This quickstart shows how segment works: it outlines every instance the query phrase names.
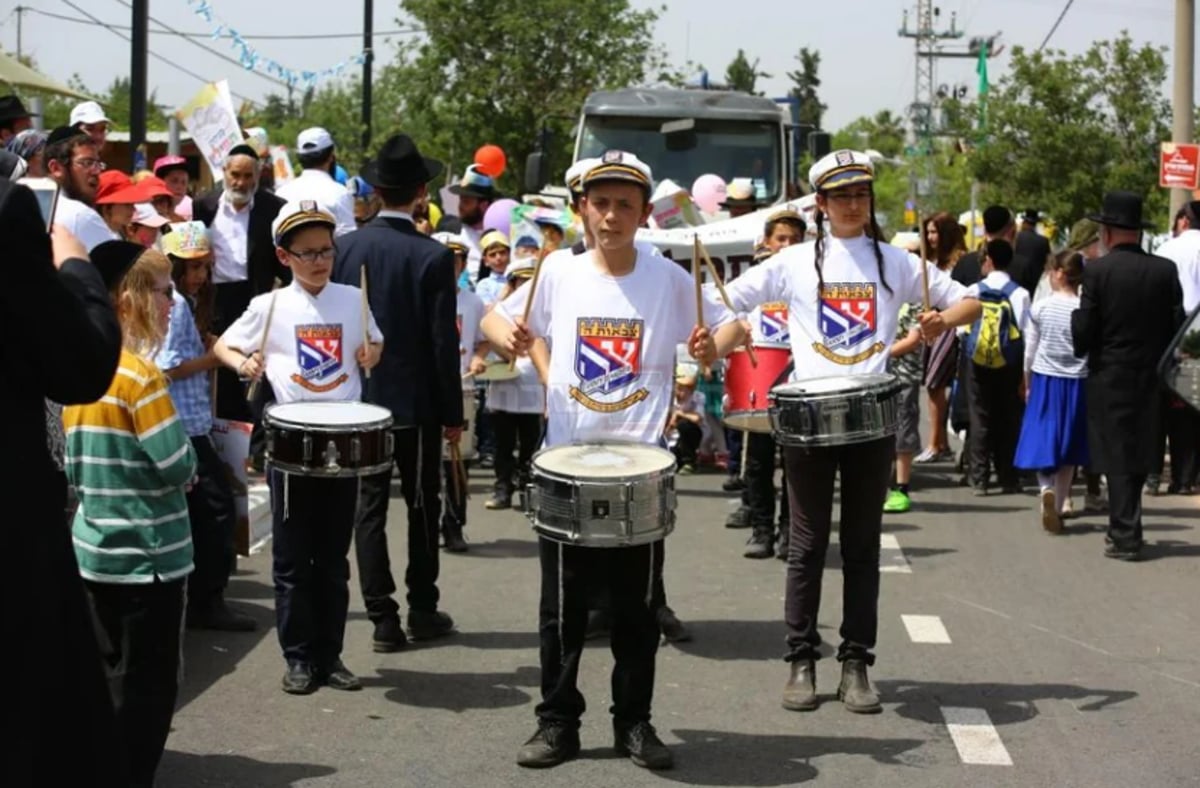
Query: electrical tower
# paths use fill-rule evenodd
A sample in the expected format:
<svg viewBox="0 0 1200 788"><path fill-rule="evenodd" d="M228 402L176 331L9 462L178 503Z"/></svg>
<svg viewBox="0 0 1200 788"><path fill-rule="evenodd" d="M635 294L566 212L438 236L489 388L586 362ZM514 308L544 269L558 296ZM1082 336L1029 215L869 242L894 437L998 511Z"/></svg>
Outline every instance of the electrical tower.
<svg viewBox="0 0 1200 788"><path fill-rule="evenodd" d="M914 199L929 192L932 184L932 164L933 140L939 129L935 124L935 104L938 98L936 84L936 61L939 56L942 41L961 38L964 34L956 28L956 14L952 13L949 29L938 31L934 26L940 21L941 9L933 5L933 0L918 0L916 11L916 28L909 27L909 11L905 10L899 36L915 40L915 77L913 101L909 108L912 136L912 153L919 157L920 165L912 169L910 196Z"/></svg>

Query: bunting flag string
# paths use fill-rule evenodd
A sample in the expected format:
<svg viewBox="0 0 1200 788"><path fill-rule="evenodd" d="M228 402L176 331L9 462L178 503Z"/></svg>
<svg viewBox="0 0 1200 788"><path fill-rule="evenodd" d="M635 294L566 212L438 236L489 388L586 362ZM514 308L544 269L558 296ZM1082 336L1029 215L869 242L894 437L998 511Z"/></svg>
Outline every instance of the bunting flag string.
<svg viewBox="0 0 1200 788"><path fill-rule="evenodd" d="M237 51L237 58L247 71L257 71L279 79L294 87L311 88L328 79L340 77L350 65L363 65L368 57L365 51L318 71L304 70L296 71L271 58L261 55L235 28L231 26L216 13L210 0L186 0L195 15L214 26L211 37L214 41L225 39L230 41L231 48Z"/></svg>

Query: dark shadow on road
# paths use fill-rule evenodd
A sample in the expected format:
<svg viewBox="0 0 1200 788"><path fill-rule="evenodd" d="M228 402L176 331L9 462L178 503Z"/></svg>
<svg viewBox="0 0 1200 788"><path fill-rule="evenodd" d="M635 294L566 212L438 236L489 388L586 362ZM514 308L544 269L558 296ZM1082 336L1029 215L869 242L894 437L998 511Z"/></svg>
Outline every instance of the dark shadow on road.
<svg viewBox="0 0 1200 788"><path fill-rule="evenodd" d="M515 673L436 673L391 669L380 669L377 676L361 676L364 687L387 687L385 698L398 704L420 708L434 708L457 712L478 709L508 708L529 703L532 695L517 687L539 688L540 684L540 669L532 666L519 667Z"/></svg>
<svg viewBox="0 0 1200 788"><path fill-rule="evenodd" d="M1168 509L1155 507L1153 504L1145 505L1143 515L1144 519L1160 517L1164 517L1184 519L1194 519L1200 517L1200 505L1189 508L1172 508Z"/></svg>
<svg viewBox="0 0 1200 788"><path fill-rule="evenodd" d="M670 644L670 647L689 655L716 660L738 660L779 661L781 682L786 678L786 669L782 660L787 651L785 640L786 628L782 621L706 620L690 621L686 622L693 635L692 640ZM834 646L823 642L820 647L822 657L831 657L835 652ZM819 626L820 630L829 632L831 627Z"/></svg>
<svg viewBox="0 0 1200 788"><path fill-rule="evenodd" d="M208 788L244 788L249 785L258 788L285 788L307 780L335 774L338 770L330 766L314 764L264 762L242 756L220 754L202 755L166 750L163 755L156 777L156 784L162 788L189 788L193 786Z"/></svg>
<svg viewBox="0 0 1200 788"><path fill-rule="evenodd" d="M882 527L882 531L886 533L896 533L923 530L920 526L888 519L885 518Z"/></svg>
<svg viewBox="0 0 1200 788"><path fill-rule="evenodd" d="M526 632L458 632L451 638L441 641L430 641L430 643L437 643L444 642L448 645L486 650L526 650L533 651L538 649L540 643L538 633L533 630Z"/></svg>
<svg viewBox="0 0 1200 788"><path fill-rule="evenodd" d="M933 548L910 546L902 546L901 551L903 557L911 564L914 559L920 559L959 552L953 548ZM831 543L826 558L825 571L840 571L843 567L838 544ZM905 563L894 550L881 551L881 567L888 566L901 565Z"/></svg>
<svg viewBox="0 0 1200 788"><path fill-rule="evenodd" d="M469 542L469 551L455 556L469 559L474 557L483 558L533 558L538 556L539 548L536 539L531 530L530 539L521 539L503 538L488 542ZM467 535L469 540L470 533L468 528Z"/></svg>
<svg viewBox="0 0 1200 788"><path fill-rule="evenodd" d="M274 600L274 591L270 582L269 577L265 583L256 572L253 576L245 576L238 578L231 578L224 593L226 600Z"/></svg>
<svg viewBox="0 0 1200 788"><path fill-rule="evenodd" d="M238 665L259 643L262 639L275 637L274 627L275 623L273 602L269 602L268 606L238 602L234 597L237 610L254 618L258 625L257 630L250 632L226 632L187 629L183 639L184 678L180 687L176 710L181 709L226 675L235 671ZM280 658L280 675L284 665ZM244 581L251 585L262 585L249 581Z"/></svg>
<svg viewBox="0 0 1200 788"><path fill-rule="evenodd" d="M920 512L943 513L991 513L1032 511L1031 505L1013 505L1014 496L1005 496L997 495L981 498L973 498L969 501L939 501L921 500L915 501L913 511Z"/></svg>
<svg viewBox="0 0 1200 788"><path fill-rule="evenodd" d="M1068 701L1079 712L1099 711L1138 696L1137 692L1093 688L1064 684L941 683L883 679L876 681L884 705L897 704L896 713L903 717L924 722L941 721L939 707L953 707L984 708L995 725L1013 724L1028 721L1038 715L1037 702L1051 700Z"/></svg>
<svg viewBox="0 0 1200 788"><path fill-rule="evenodd" d="M1184 542L1177 540L1158 540L1153 542L1148 542L1143 546L1140 558L1142 562L1171 558L1195 557L1200 556L1200 544Z"/></svg>
<svg viewBox="0 0 1200 788"><path fill-rule="evenodd" d="M800 784L815 779L821 772L810 761L827 755L847 755L867 757L880 764L898 766L909 765L900 756L926 744L920 739L866 738L743 734L708 730L674 729L674 733L682 742L671 746L677 765L672 771L655 773L662 779L692 785L717 786L780 786Z"/></svg>

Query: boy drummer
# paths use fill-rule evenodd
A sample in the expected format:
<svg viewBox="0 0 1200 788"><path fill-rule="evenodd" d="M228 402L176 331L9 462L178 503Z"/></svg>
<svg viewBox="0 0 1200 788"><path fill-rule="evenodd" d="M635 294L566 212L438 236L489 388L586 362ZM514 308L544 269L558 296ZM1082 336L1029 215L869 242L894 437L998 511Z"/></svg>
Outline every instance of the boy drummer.
<svg viewBox="0 0 1200 788"><path fill-rule="evenodd" d="M652 180L649 168L629 152L609 151L583 177L582 207L595 238L594 248L584 255L545 262L535 284L521 289L502 302L483 320L483 332L494 345L510 353L526 354L535 337L547 338L550 349L547 391L547 447L590 441L620 441L660 446L672 403L676 345L686 340L692 355L708 365L734 348L745 334L730 312L706 295L703 322L715 330L694 326L696 304L693 284L686 271L665 258L653 256L634 246L635 231L649 217ZM520 766L552 767L579 753L579 728L586 701L575 686L587 617L589 579L603 583L613 602L613 718L615 749L644 768L668 769L674 760L649 723L659 631L650 599L657 576L655 554L663 549L663 541L627 548L577 547L539 537L542 578L539 617L542 701L537 707L538 729L517 755ZM575 364L578 350L586 350L587 363ZM528 322L522 317L532 293Z"/></svg>
<svg viewBox="0 0 1200 788"><path fill-rule="evenodd" d="M816 242L789 247L731 282L727 289L735 309L748 310L768 301L787 300L789 337L795 364L793 380L885 372L901 305L922 300L922 263L908 253L879 241L874 209L873 166L865 154L841 149L819 160L809 172L816 193ZM790 532L785 607L791 673L783 695L783 707L792 710L816 709L815 667L820 641L817 624L823 568L830 534L835 474L840 471L842 501L840 536L845 603L838 658L843 670L838 696L851 712L879 713L879 698L866 675L876 641L882 508L887 492L896 440L891 436L856 444L784 450L790 505ZM965 299L966 289L932 266L927 266L931 307L944 310L921 313L919 319L927 341L952 327L972 323L982 310L976 299Z"/></svg>
<svg viewBox="0 0 1200 788"><path fill-rule="evenodd" d="M359 288L329 282L334 258L333 236L337 221L331 212L309 199L285 204L271 226L278 260L294 272L291 285L253 299L245 312L218 340L213 350L220 361L246 378L257 380L265 373L280 404L315 401L359 401L361 394L361 369L372 369L380 359L383 337L368 310L370 344L364 343L364 304ZM281 686L289 694L309 694L322 684L341 690L361 690L360 682L340 659L348 607L349 550L358 496L357 478L317 478L291 474L272 467L268 478L272 505L272 545L278 638L288 667Z"/></svg>

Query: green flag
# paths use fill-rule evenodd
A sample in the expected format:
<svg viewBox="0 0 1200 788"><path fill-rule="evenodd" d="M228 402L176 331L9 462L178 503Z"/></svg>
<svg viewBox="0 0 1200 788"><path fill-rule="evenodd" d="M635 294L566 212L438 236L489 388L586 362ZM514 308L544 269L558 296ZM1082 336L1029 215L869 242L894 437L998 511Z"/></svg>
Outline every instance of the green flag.
<svg viewBox="0 0 1200 788"><path fill-rule="evenodd" d="M988 96L989 90L988 67L988 54L989 48L986 44L980 47L976 70L979 78L978 89L978 127L981 137L986 136L988 123Z"/></svg>

